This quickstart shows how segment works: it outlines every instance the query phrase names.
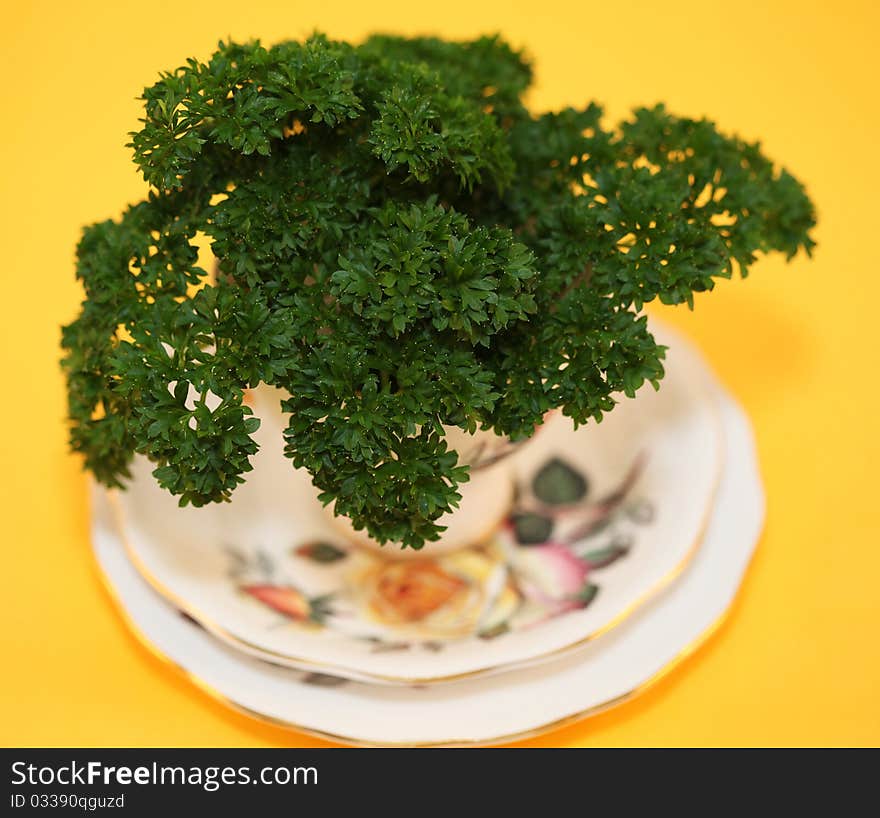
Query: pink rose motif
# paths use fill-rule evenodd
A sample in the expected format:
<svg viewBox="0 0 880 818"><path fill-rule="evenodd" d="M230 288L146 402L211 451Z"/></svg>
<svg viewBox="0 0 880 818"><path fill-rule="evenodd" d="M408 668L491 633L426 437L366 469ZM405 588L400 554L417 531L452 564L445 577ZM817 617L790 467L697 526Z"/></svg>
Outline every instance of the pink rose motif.
<svg viewBox="0 0 880 818"><path fill-rule="evenodd" d="M590 570L590 565L561 544L551 542L543 545L519 549L515 557L515 572L522 590L527 599L541 604L549 608L552 615L584 607L595 595L595 586L586 583Z"/></svg>

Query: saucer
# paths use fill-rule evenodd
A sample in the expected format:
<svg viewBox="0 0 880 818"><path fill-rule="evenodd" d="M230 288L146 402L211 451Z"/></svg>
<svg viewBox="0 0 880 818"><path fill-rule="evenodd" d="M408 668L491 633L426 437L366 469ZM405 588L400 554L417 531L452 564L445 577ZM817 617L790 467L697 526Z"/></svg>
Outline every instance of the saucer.
<svg viewBox="0 0 880 818"><path fill-rule="evenodd" d="M576 429L560 414L547 421L537 440L510 459L509 477L517 487L514 506L501 524L473 546L432 557L429 543L421 560L399 560L391 546L379 553L349 543L318 502L308 474L294 469L281 452L282 415L258 404L260 449L246 483L238 488L231 503L184 509L155 483L147 460L136 461L128 490L111 495L129 557L152 587L213 634L243 651L279 664L351 678L394 684L443 682L541 661L585 643L610 630L669 584L695 553L707 521L722 465L723 441L709 373L698 353L685 341L664 331L659 337L670 345L662 389L644 388L602 420Z"/></svg>
<svg viewBox="0 0 880 818"><path fill-rule="evenodd" d="M352 744L433 746L493 743L527 737L604 710L641 692L704 642L720 623L732 603L757 542L763 524L764 500L749 423L740 409L727 397L720 397L720 414L729 453L702 545L678 580L606 636L560 658L532 667L436 686L400 687L362 683L330 675L274 666L220 642L155 592L129 561L104 491L94 492L93 539L96 556L108 588L131 626L149 648L177 666L206 692L236 708L267 721Z"/></svg>
<svg viewBox="0 0 880 818"><path fill-rule="evenodd" d="M151 479L149 462L137 461L129 489L112 497L129 556L151 586L215 635L251 654L280 664L376 682L403 684L448 681L539 661L584 643L611 629L674 579L697 548L711 505L723 457L718 411L710 391L708 373L697 352L676 337L667 356L667 375L660 391L643 388L634 400L623 401L603 422L574 429L569 419L557 415L544 426L538 445L525 448L511 463L510 474L518 489L516 503L503 523L475 546L432 558L428 543L423 560L399 561L393 549L378 553L349 544L321 507L306 472L294 470L281 453L281 416L258 404L260 449L247 483L239 488L232 503L184 510Z"/></svg>

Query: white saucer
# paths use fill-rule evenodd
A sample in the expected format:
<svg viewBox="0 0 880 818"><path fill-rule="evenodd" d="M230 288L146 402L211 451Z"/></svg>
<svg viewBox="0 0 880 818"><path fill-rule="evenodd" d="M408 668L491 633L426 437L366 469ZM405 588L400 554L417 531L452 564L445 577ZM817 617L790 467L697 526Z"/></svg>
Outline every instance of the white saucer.
<svg viewBox="0 0 880 818"><path fill-rule="evenodd" d="M732 603L759 537L764 518L764 500L749 422L729 397L719 395L728 456L704 542L678 581L608 634L564 657L533 667L436 686L396 687L370 684L273 666L221 643L152 590L128 559L103 491L94 493L93 538L97 560L128 622L146 644L180 668L203 689L232 706L264 720L347 743L424 746L493 743L525 737L598 712L636 695L694 650L714 631Z"/></svg>
<svg viewBox="0 0 880 818"><path fill-rule="evenodd" d="M265 398L255 408L262 419L253 471L228 504L180 509L174 498L156 486L148 461L137 460L129 487L112 498L130 558L153 588L215 635L246 653L283 665L380 683L417 684L450 681L543 661L605 634L674 581L698 548L723 466L723 436L709 371L698 352L683 339L661 329L657 338L669 345L665 378L659 392L647 386L602 420L576 429L560 414L547 423L535 441L511 459L510 474L519 487L517 504L505 522L473 547L433 557L428 543L423 559L401 562L391 547L379 554L350 544L321 508L307 473L295 470L282 454L282 417Z"/></svg>

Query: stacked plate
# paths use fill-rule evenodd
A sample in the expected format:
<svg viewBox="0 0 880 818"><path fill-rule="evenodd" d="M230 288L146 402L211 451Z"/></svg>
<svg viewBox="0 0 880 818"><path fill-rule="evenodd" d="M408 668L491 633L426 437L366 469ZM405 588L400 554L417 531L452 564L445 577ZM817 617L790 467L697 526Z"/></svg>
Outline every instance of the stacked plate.
<svg viewBox="0 0 880 818"><path fill-rule="evenodd" d="M474 546L432 556L430 545L415 559L353 545L322 508L306 474L293 470L282 454L280 418L256 406L263 420L255 467L230 504L185 510L155 485L148 462L138 462L126 492L95 490L93 538L97 560L129 624L145 642L218 698L259 718L347 743L422 746L494 743L531 735L602 710L637 694L700 644L723 618L740 584L763 525L763 497L749 422L691 346L664 330L657 333L669 347L662 389L643 388L634 400L625 400L601 423L575 429L562 415L550 420L535 441L512 458L506 476L516 484L514 504L504 522Z"/></svg>

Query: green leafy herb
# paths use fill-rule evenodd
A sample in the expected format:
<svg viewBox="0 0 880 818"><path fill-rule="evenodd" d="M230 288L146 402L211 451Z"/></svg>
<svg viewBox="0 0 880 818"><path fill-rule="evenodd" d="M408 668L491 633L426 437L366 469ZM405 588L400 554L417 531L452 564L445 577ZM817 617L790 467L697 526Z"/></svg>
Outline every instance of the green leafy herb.
<svg viewBox="0 0 880 818"><path fill-rule="evenodd" d="M811 251L814 210L800 183L747 142L720 133L710 121L675 117L661 106L640 110L616 128L607 126L597 105L533 116L520 101L532 74L523 56L494 36L463 43L381 36L356 46L317 37L274 45L222 43L207 63L192 59L145 90L142 126L130 139L135 159L151 191L116 220L87 227L78 246L78 275L86 293L80 314L63 332L73 447L106 486L121 485L135 452L153 460L156 480L187 505L226 500L250 469L257 421L243 401L244 390L265 382L287 390L286 452L295 466L307 469L327 502L377 539L416 548L440 535L439 516L455 507L468 472L444 441L444 424L527 438L549 409L559 408L577 423L601 419L618 398L663 378L663 348L655 343L640 309L650 301L693 304L693 293L711 289L716 278L745 272L760 253ZM210 239L217 270L199 268L197 242L202 235Z"/></svg>

